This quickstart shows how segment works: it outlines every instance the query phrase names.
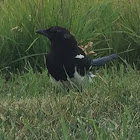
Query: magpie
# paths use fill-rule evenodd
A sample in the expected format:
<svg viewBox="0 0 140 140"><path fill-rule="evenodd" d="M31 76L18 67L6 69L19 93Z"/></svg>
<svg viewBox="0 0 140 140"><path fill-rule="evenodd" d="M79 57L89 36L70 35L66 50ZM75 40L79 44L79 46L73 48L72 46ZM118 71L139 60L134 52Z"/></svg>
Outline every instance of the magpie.
<svg viewBox="0 0 140 140"><path fill-rule="evenodd" d="M84 79L89 79L90 83L92 81L91 77L95 77L95 75L90 71L92 67L99 66L103 66L108 62L111 60L115 59L118 57L117 54L114 54L107 56L95 59L90 59L87 57L82 49L78 47L77 42L73 35L66 29L62 27L58 26L53 26L48 29L40 29L35 32L37 33L47 37L50 41L50 50L46 57L46 61L48 72L51 77L51 80L59 82L63 85L69 88L73 87L73 85L80 86L83 81L87 81Z"/></svg>

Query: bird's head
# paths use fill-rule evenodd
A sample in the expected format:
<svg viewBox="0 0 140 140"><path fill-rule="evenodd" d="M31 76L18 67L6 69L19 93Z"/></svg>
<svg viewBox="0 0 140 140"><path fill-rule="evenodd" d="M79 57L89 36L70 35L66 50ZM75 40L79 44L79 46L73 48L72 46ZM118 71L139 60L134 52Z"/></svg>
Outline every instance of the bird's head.
<svg viewBox="0 0 140 140"><path fill-rule="evenodd" d="M58 39L62 40L71 38L72 35L71 35L69 31L64 28L58 26L54 26L48 29L41 29L36 31L36 33L38 33L47 37L52 41L56 41L54 40Z"/></svg>
<svg viewBox="0 0 140 140"><path fill-rule="evenodd" d="M52 26L54 27L50 27L49 29L41 29L36 31L36 33L43 35L49 38L50 40L53 45L52 47L59 48L57 47L65 49L71 48L77 46L77 42L72 34L66 29L59 26Z"/></svg>

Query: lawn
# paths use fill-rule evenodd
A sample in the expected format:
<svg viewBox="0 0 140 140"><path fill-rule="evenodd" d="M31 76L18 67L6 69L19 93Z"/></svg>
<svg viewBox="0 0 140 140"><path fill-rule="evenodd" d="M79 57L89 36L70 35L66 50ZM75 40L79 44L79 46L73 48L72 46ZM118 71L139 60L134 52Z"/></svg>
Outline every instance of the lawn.
<svg viewBox="0 0 140 140"><path fill-rule="evenodd" d="M109 69L107 68L102 69L96 72L97 78L93 78L93 82L91 85L87 84L84 89L81 93L73 89L68 92L62 89L53 87L49 80L48 81L47 71L43 71L42 73L35 72L35 74L31 68L26 73L11 75L11 79L7 81L1 76L1 80L0 85L1 89L0 110L0 136L2 140L19 139L37 139L44 140L42 139L52 140L63 139L67 140L71 139L73 140L80 139L86 140L86 139L90 140L94 139L103 140L113 139L118 140L138 140L140 136L140 93L139 95L140 87L139 85L140 81L140 72L128 66L127 69L122 65L118 68L115 66Z"/></svg>
<svg viewBox="0 0 140 140"><path fill-rule="evenodd" d="M4 0L0 2L0 53L0 140L94 140L140 140L140 134L140 54L140 0L135 0L131 1L127 0L113 0L68 0L32 0L28 1L16 0ZM91 40L93 43L91 50L96 51L98 57L114 53L119 54L119 59L99 69L93 69L93 73L97 75L93 80L92 84L86 84L82 92L80 92L75 89L68 91L60 87L54 87L50 82L47 73L45 56L49 49L49 42L46 38L39 36L34 32L38 29L47 28L56 25L62 26L70 30L77 40L79 45L84 45ZM96 56L90 56L92 59Z"/></svg>

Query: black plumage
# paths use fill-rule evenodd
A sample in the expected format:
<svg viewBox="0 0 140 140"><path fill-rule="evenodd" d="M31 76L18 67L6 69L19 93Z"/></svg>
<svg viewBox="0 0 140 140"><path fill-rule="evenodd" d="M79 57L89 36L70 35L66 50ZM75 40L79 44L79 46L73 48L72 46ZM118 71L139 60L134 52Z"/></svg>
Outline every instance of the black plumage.
<svg viewBox="0 0 140 140"><path fill-rule="evenodd" d="M47 56L47 65L48 73L57 81L67 81L69 77L69 79L74 79L75 82L77 77L79 78L79 82L76 82L76 84L80 82L84 79L83 77L89 74L89 71L92 66L104 65L106 63L111 60L118 57L116 56L118 55L114 54L101 58L99 58L92 60L88 58L85 54L82 49L77 46L77 42L72 34L66 29L58 26L55 26L48 29L38 30L37 33L41 34L49 38L51 42L50 49L50 50Z"/></svg>

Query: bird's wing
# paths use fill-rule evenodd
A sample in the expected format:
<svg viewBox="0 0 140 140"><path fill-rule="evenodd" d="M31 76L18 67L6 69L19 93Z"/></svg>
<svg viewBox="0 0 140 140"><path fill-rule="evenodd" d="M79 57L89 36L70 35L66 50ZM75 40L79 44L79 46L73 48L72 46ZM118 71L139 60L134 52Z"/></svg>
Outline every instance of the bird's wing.
<svg viewBox="0 0 140 140"><path fill-rule="evenodd" d="M91 65L91 61L85 54L81 48L77 47L77 53L74 57L74 62L76 67L79 74L83 76L86 74L89 69Z"/></svg>

